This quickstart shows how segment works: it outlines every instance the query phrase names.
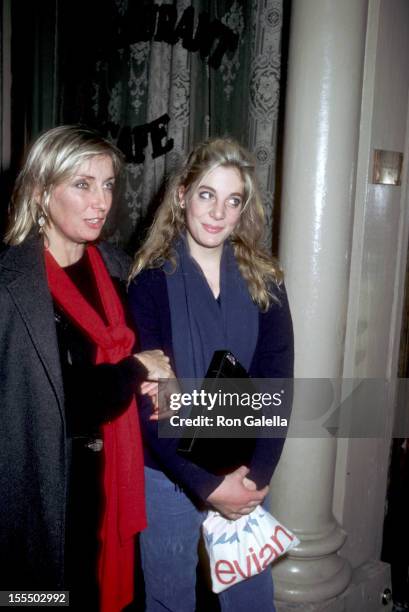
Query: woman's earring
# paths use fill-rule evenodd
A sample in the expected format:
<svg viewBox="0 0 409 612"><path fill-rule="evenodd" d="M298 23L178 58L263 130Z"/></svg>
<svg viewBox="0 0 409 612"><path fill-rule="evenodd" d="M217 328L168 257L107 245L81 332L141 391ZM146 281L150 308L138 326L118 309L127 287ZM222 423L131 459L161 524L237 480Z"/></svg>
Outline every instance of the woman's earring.
<svg viewBox="0 0 409 612"><path fill-rule="evenodd" d="M180 202L180 208L183 209L185 208L185 204L183 200Z"/></svg>
<svg viewBox="0 0 409 612"><path fill-rule="evenodd" d="M41 231L46 222L46 220L44 214L40 214L39 218L38 219L38 225Z"/></svg>

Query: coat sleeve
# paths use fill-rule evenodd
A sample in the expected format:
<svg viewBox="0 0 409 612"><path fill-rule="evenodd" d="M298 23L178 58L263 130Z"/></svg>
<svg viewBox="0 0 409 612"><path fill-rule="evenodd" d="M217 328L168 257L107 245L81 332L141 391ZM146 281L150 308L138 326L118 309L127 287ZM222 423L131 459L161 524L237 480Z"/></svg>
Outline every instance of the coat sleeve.
<svg viewBox="0 0 409 612"><path fill-rule="evenodd" d="M132 356L126 358L115 364L101 364L97 365L72 363L68 363L62 348L60 352L64 388L65 404L68 432L72 436L88 435L98 429L100 425L120 415L129 405L137 390L138 385L147 378L147 372L144 366Z"/></svg>
<svg viewBox="0 0 409 612"><path fill-rule="evenodd" d="M280 415L289 421L291 411L293 390L294 342L292 321L285 287L282 285L278 293L279 302L274 302L266 313L260 313L260 320L259 335L254 357L250 370L250 374L253 378L276 379L284 379L283 383L285 392L282 396L282 404L279 409ZM282 431L279 437L260 437L257 441L256 447L250 467L249 477L256 482L258 488L268 485L280 458L285 440Z"/></svg>
<svg viewBox="0 0 409 612"><path fill-rule="evenodd" d="M165 277L161 270L148 270L141 273L131 284L129 288L129 305L138 333L141 350L162 349L169 357L174 369L174 363L171 342L170 314ZM158 423L149 419L152 412L152 407L149 399L143 396L139 400L141 426L145 444L148 448L149 453L160 468L172 480L177 483L195 498L204 501L222 481L223 477L213 475L178 455L177 451L178 439L161 438L158 434Z"/></svg>

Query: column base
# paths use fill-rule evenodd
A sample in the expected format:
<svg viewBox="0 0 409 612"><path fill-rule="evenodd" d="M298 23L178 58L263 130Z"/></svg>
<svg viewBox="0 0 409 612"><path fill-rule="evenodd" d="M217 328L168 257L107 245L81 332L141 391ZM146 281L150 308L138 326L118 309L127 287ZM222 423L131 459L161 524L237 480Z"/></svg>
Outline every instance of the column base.
<svg viewBox="0 0 409 612"><path fill-rule="evenodd" d="M352 575L352 579L347 589L342 593L336 597L324 601L307 603L299 602L284 602L276 599L275 604L277 612L358 612L390 612L392 609L392 601L388 601L388 597L383 597L385 592L391 589L390 566L380 561L373 561L366 563L353 571ZM277 597L277 588L275 583Z"/></svg>
<svg viewBox="0 0 409 612"><path fill-rule="evenodd" d="M348 561L334 553L318 558L297 558L289 556L281 562L277 563L273 571L276 599L282 601L294 603L303 603L308 602L312 603L325 601L338 595L346 589L350 581L352 572Z"/></svg>

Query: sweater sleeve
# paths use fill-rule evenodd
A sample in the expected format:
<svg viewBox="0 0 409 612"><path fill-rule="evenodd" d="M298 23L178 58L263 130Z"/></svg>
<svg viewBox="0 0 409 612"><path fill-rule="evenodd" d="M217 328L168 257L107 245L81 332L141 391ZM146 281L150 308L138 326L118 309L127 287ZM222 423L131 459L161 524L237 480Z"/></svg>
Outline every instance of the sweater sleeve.
<svg viewBox="0 0 409 612"><path fill-rule="evenodd" d="M293 387L292 383L294 358L294 342L292 321L285 286L281 285L278 293L279 303L274 302L266 313L260 313L259 335L255 353L250 369L250 374L253 378L280 379L285 379L285 392L279 414L289 420L291 412ZM249 477L256 482L258 488L268 485L280 458L285 441L285 437L260 437L257 441L255 450L250 467Z"/></svg>
<svg viewBox="0 0 409 612"><path fill-rule="evenodd" d="M141 273L131 284L129 288L129 305L138 333L141 350L162 349L169 357L174 370L174 364L171 337L170 315L166 284L164 273L160 270L148 270ZM212 474L181 457L177 454L178 439L162 438L158 436L158 423L149 419L152 412L151 402L146 396L142 396L139 401L141 427L145 443L148 447L149 453L160 468L172 480L181 486L194 497L204 502L222 481L223 477Z"/></svg>

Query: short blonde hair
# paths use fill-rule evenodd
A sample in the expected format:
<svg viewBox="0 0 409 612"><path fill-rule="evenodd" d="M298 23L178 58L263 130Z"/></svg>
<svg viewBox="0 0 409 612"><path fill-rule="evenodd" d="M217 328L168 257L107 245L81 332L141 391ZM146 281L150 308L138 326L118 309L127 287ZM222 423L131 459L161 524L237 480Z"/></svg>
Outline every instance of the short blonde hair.
<svg viewBox="0 0 409 612"><path fill-rule="evenodd" d="M175 254L173 250L174 240L185 232L185 210L181 208L179 200L179 188L184 187L187 198L200 182L205 174L220 166L237 169L243 182L244 191L243 196L244 202L241 217L230 238L241 273L247 283L253 300L262 310L266 310L272 301L277 300L273 287L281 283L283 275L277 261L265 251L264 242L266 228L264 210L255 172L255 163L250 153L232 138L214 138L199 144L188 157L180 170L170 179L163 201L159 207L145 242L136 254L130 276L130 280L145 268L160 267L166 261L176 264Z"/></svg>
<svg viewBox="0 0 409 612"><path fill-rule="evenodd" d="M10 214L8 227L5 237L5 242L12 245L19 244L24 241L33 228L37 226L41 216L46 218L50 196L54 187L72 176L81 163L95 156L105 155L111 157L115 176L120 174L123 164L123 156L117 147L101 136L96 131L77 125L63 125L47 131L38 137L32 144L27 153L25 162L16 181L11 200Z"/></svg>

